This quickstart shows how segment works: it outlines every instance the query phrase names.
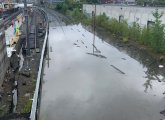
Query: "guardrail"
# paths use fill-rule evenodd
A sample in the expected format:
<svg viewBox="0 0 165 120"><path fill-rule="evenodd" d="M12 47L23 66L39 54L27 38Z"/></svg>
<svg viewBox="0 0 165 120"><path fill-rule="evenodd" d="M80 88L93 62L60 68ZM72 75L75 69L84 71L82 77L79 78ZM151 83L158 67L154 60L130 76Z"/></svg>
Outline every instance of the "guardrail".
<svg viewBox="0 0 165 120"><path fill-rule="evenodd" d="M39 66L39 70L38 72L36 86L33 98L32 107L31 109L30 120L36 120L37 118L37 114L38 114L37 110L39 98L39 93L41 81L42 70L43 66L44 56L47 42L48 38L48 33L49 35L48 29L49 31L49 25L48 18L46 13L43 9L35 7L37 9L44 15L46 24L46 32L43 45L42 49L40 62Z"/></svg>

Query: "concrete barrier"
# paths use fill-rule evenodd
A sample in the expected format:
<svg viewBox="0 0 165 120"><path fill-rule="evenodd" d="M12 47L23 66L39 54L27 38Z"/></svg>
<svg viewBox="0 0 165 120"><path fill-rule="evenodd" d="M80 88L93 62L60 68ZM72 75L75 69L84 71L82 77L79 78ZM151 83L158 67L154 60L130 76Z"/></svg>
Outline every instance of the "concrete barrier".
<svg viewBox="0 0 165 120"><path fill-rule="evenodd" d="M153 17L152 13L155 11L156 7L148 7L132 6L123 6L107 5L96 5L96 15L99 15L104 13L110 18L117 18L115 19L119 20L119 17L122 16L128 21L128 23L136 22L140 24L139 25L143 26L147 25L147 22L150 21L154 21L154 17ZM94 5L88 4L84 4L83 7L83 12L89 15L92 15L92 11L94 11ZM165 8L161 7L158 8L159 12L163 12L164 14L161 19L163 24L165 24Z"/></svg>

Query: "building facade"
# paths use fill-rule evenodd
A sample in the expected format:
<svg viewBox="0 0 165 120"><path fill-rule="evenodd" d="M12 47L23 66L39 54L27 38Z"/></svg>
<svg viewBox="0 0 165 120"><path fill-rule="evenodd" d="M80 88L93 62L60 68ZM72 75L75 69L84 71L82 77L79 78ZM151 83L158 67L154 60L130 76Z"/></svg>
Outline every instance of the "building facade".
<svg viewBox="0 0 165 120"><path fill-rule="evenodd" d="M135 3L137 1L133 0L100 0L98 1L102 4L106 4L111 3L118 4L125 3L126 4L131 3Z"/></svg>
<svg viewBox="0 0 165 120"><path fill-rule="evenodd" d="M60 3L64 2L64 0L48 0L49 3Z"/></svg>
<svg viewBox="0 0 165 120"><path fill-rule="evenodd" d="M7 51L6 46L5 34L4 30L4 26L1 22L0 25L0 85L2 85L4 78L8 65Z"/></svg>

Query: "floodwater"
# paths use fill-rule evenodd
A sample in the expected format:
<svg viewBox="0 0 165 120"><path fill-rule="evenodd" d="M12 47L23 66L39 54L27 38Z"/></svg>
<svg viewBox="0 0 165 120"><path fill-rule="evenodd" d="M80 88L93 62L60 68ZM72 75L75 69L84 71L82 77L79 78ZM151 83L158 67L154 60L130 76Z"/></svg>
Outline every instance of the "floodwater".
<svg viewBox="0 0 165 120"><path fill-rule="evenodd" d="M165 97L164 99L165 84L162 82L158 82L158 80L156 79L163 80L163 77L159 73L152 75L148 72L148 68L141 62L129 56L126 52L119 50L113 46L107 43L100 38L96 36L95 45L93 45L93 34L87 31L80 25L61 26L55 27L50 27L49 38L49 49L50 47L49 55L50 59L45 64L42 91L40 114L40 120L159 120L164 117L159 112L165 109Z"/></svg>

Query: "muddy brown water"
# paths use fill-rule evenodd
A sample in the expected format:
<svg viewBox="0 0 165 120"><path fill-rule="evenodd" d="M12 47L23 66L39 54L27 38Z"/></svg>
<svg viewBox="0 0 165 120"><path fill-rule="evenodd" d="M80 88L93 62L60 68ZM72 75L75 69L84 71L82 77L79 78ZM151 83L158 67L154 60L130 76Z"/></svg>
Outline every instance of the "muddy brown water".
<svg viewBox="0 0 165 120"><path fill-rule="evenodd" d="M49 62L49 68L47 65L48 61L45 63L41 102L40 115L40 120L158 120L163 119L163 115L160 114L160 111L165 109L165 95L163 94L165 90L165 82L159 82L159 80L163 81L163 76L155 67L151 67L147 63L152 63L152 59L148 58L144 63L140 58L136 57L140 54L131 51L127 52L124 50L120 50L104 41L102 37L96 36L95 45L94 54L93 51L93 34L87 31L80 25L61 26L55 27L54 26L50 27L49 38L49 46L52 50L48 53L50 57Z"/></svg>

